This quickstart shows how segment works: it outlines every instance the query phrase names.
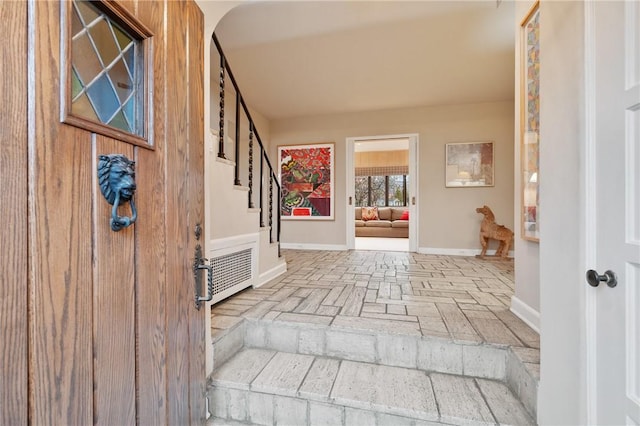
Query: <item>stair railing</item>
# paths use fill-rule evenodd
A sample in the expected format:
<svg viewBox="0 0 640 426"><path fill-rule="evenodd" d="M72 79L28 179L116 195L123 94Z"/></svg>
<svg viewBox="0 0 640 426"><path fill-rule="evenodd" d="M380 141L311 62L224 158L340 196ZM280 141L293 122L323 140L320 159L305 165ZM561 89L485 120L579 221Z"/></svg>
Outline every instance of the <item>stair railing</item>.
<svg viewBox="0 0 640 426"><path fill-rule="evenodd" d="M240 174L241 166L240 157L241 143L241 112L243 112L248 121L248 160L247 165L248 173L247 177L248 185L248 208L254 208L254 140L258 142L260 155L259 178L259 226L264 228L264 193L267 189L268 207L267 221L269 228L269 235L270 243L278 242L278 257L280 254L281 214L280 210L281 188L277 175L270 161L252 117L242 95L215 32L212 38L220 57L219 82L219 130L218 157L226 160L225 147L225 88L227 76L231 82L236 94L235 113L234 158L235 162L234 185L243 186ZM274 241L274 218L273 211L275 203L277 209L275 217L276 229ZM268 185L264 183L265 172L267 173ZM265 162L268 170L265 170Z"/></svg>

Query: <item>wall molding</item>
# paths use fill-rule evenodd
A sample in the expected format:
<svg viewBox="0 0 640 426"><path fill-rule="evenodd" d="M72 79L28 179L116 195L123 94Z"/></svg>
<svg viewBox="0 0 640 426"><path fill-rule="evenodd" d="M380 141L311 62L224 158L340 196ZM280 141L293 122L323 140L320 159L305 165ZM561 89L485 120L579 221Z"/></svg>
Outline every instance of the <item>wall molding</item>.
<svg viewBox="0 0 640 426"><path fill-rule="evenodd" d="M259 275L257 282L253 286L254 288L258 288L270 281L285 273L287 270L287 265L286 261L281 261L279 264Z"/></svg>
<svg viewBox="0 0 640 426"><path fill-rule="evenodd" d="M293 243L280 243L281 249L307 250L333 251L344 251L348 250L346 245L320 244Z"/></svg>
<svg viewBox="0 0 640 426"><path fill-rule="evenodd" d="M521 300L515 296L512 296L511 301L511 312L513 313L528 325L535 331L540 335L540 316L539 312L532 308Z"/></svg>
<svg viewBox="0 0 640 426"><path fill-rule="evenodd" d="M210 243L208 249L211 251L247 244L257 244L259 239L259 233L252 233L248 234L237 235L230 237L215 239L210 240Z"/></svg>

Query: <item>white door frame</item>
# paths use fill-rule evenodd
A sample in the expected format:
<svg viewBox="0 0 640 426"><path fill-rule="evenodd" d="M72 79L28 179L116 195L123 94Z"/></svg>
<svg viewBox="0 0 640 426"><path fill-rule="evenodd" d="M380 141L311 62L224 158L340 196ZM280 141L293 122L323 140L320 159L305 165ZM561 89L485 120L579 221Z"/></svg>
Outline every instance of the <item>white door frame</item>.
<svg viewBox="0 0 640 426"><path fill-rule="evenodd" d="M583 261L577 276L583 275L587 270L596 266L596 241L597 229L596 214L597 202L594 188L596 188L596 132L595 65L595 42L594 23L595 5L591 2L584 2L585 24L584 29L585 39L585 144L582 159L584 165L581 178L583 182L582 201L582 223L584 243ZM596 355L597 351L596 316L596 292L585 284L580 291L584 293L584 310L585 314L582 318L584 322L580 328L585 330L586 353L585 357L586 405L586 424L595 424L597 417L597 370Z"/></svg>
<svg viewBox="0 0 640 426"><path fill-rule="evenodd" d="M360 137L350 137L346 138L346 196L345 204L346 208L345 216L346 220L346 241L347 249L351 250L355 248L355 213L354 209L355 197L355 165L354 156L355 142L360 141L409 138L409 170L410 182L407 197L409 201L409 215L410 219L409 232L409 252L416 252L418 247L419 211L419 180L418 157L419 137L418 133L410 133L404 134L383 135Z"/></svg>

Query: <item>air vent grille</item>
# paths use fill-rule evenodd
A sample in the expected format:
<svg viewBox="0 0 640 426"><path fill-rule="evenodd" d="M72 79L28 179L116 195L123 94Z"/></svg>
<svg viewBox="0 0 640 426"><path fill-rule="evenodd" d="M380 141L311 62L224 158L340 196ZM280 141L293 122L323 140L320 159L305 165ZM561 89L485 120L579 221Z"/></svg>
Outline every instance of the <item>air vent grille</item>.
<svg viewBox="0 0 640 426"><path fill-rule="evenodd" d="M248 249L210 259L211 266L213 267L214 295L222 292L239 284L246 282L252 278L252 249Z"/></svg>

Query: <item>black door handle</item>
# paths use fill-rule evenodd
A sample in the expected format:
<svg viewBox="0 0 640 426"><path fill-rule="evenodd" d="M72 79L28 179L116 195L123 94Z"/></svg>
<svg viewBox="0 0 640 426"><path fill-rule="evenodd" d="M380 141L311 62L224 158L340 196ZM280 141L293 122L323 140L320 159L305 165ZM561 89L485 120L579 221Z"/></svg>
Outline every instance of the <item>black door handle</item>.
<svg viewBox="0 0 640 426"><path fill-rule="evenodd" d="M595 270L591 269L586 272L586 277L587 281L591 286L596 287L601 283L599 282L605 282L610 288L616 287L617 283L617 276L613 271L609 270L605 271L604 275L599 275Z"/></svg>

